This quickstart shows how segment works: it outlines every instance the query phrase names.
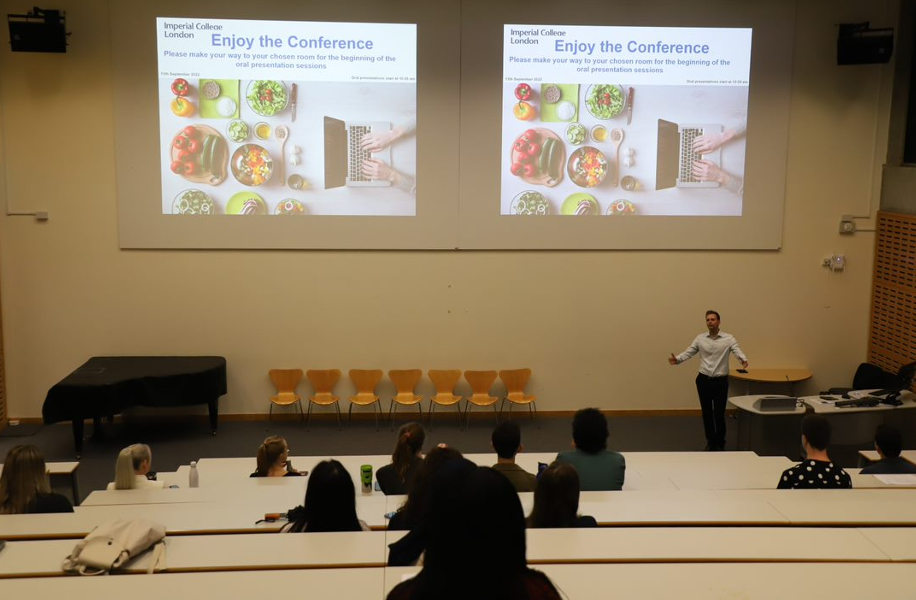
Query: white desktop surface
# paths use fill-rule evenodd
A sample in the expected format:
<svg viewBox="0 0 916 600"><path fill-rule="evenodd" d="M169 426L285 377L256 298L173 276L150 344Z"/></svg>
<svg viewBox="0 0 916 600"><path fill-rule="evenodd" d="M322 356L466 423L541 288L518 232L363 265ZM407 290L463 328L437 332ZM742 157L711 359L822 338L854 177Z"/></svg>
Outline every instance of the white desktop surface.
<svg viewBox="0 0 916 600"><path fill-rule="evenodd" d="M308 600L383 599L384 568L348 568L335 569L270 570L208 573L187 573L101 577L50 577L6 580L1 585L9 598L91 598L95 600L160 600L171 597L184 598L217 598L221 600L248 600L264 596L267 591L274 600L302 600L306 589Z"/></svg>

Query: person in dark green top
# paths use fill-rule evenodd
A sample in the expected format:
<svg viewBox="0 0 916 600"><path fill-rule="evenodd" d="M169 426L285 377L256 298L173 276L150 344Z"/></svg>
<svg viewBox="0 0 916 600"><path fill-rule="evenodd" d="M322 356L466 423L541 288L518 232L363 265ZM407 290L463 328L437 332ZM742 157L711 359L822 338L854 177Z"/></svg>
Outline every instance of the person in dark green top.
<svg viewBox="0 0 916 600"><path fill-rule="evenodd" d="M607 449L608 426L606 417L596 408L587 408L577 411L572 422L573 450L559 453L555 460L571 464L576 468L580 479L580 491L617 491L623 489L625 474L625 459L622 454Z"/></svg>
<svg viewBox="0 0 916 600"><path fill-rule="evenodd" d="M520 438L520 429L517 423L510 421L506 421L497 425L492 434L491 439L492 446L498 457L498 461L492 468L507 477L517 492L534 492L538 481L534 475L524 470L515 463L515 455L523 449Z"/></svg>

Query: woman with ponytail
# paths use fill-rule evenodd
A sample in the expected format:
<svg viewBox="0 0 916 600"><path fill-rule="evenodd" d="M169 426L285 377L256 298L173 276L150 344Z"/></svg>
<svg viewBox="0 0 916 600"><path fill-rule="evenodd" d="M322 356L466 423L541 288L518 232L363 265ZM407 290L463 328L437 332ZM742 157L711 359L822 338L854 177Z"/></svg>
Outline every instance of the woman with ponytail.
<svg viewBox="0 0 916 600"><path fill-rule="evenodd" d="M165 482L147 478L151 468L151 450L147 444L134 444L123 449L119 454L116 464L115 480L107 485L107 490L147 489L166 488Z"/></svg>
<svg viewBox="0 0 916 600"><path fill-rule="evenodd" d="M379 469L376 476L381 491L386 495L398 495L407 493L409 483L422 460L420 454L425 438L425 432L419 423L412 422L406 424L400 428L395 448L392 457L392 463Z"/></svg>
<svg viewBox="0 0 916 600"><path fill-rule="evenodd" d="M293 469L289 460L289 448L285 439L279 436L270 436L264 440L257 452L257 469L249 477L274 477L299 476L304 474Z"/></svg>

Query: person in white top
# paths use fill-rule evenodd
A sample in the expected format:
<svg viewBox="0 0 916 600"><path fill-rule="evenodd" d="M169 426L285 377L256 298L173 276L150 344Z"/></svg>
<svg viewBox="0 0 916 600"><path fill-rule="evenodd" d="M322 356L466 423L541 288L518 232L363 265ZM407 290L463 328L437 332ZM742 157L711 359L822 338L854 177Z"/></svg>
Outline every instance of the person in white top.
<svg viewBox="0 0 916 600"><path fill-rule="evenodd" d="M119 454L116 465L115 481L109 483L106 490L118 490L152 488L166 488L164 481L149 480L147 476L151 469L151 451L148 445L142 444L134 444L123 449Z"/></svg>
<svg viewBox="0 0 916 600"><path fill-rule="evenodd" d="M709 309L706 313L706 322L708 333L698 335L684 352L676 356L672 353L668 359L669 365L677 365L698 354L700 355L700 366L696 381L696 385L701 406L708 451L717 451L724 450L726 437L725 411L728 395L729 356L733 352L746 370L748 366L748 360L734 336L720 331L720 317L718 312Z"/></svg>

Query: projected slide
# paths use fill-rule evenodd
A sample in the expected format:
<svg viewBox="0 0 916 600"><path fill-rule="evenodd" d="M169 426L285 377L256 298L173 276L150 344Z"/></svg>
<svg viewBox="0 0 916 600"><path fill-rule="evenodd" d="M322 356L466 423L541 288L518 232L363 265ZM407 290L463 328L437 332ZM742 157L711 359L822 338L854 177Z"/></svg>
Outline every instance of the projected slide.
<svg viewBox="0 0 916 600"><path fill-rule="evenodd" d="M542 216L741 216L743 204L748 93L752 33L750 29L504 25L502 150L500 214Z"/></svg>
<svg viewBox="0 0 916 600"><path fill-rule="evenodd" d="M412 24L379 24L158 18L159 121L162 213L176 215L312 216L331 215L412 216L416 214L416 26Z"/></svg>

